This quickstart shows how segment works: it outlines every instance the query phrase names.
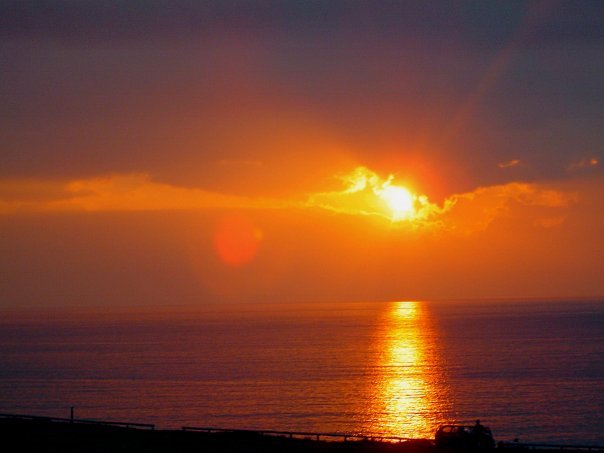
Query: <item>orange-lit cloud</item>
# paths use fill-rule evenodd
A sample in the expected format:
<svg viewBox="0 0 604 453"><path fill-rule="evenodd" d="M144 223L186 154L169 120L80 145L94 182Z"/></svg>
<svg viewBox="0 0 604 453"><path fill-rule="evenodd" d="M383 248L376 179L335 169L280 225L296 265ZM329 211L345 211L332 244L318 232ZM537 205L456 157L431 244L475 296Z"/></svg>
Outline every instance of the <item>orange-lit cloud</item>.
<svg viewBox="0 0 604 453"><path fill-rule="evenodd" d="M341 177L343 185L343 190L316 194L310 197L308 204L333 212L351 215L371 215L394 221L396 225L423 229L428 228L455 231L465 234L485 230L495 218L509 216L511 212L522 207L532 207L533 214L539 216L531 221L535 224L551 227L558 225L563 221L550 219L560 219L560 212L579 200L577 193L566 189L557 189L546 185L512 182L508 184L480 187L470 192L452 195L445 199L441 206L431 202L425 195L412 194L414 210L411 214L398 218L381 196L388 189L396 187L393 175L383 178L365 167L358 167L352 172Z"/></svg>
<svg viewBox="0 0 604 453"><path fill-rule="evenodd" d="M339 175L339 188L328 192L320 192L297 198L279 197L269 198L236 196L190 188L177 187L155 182L147 174L125 174L63 182L41 181L0 181L0 213L7 214L25 212L120 211L202 210L215 208L226 209L298 209L317 209L333 214L353 216L370 216L385 222L391 227L401 228L446 230L452 232L468 233L485 230L495 218L510 216L512 212L530 208L531 224L553 227L562 223L567 208L578 201L577 192L545 185L513 182L508 184L480 187L470 192L451 195L439 205L430 201L426 195L416 193L410 188L398 184L393 175L383 177L365 167L358 167L348 173Z"/></svg>
<svg viewBox="0 0 604 453"><path fill-rule="evenodd" d="M248 167L259 167L264 166L262 162L258 160L252 160L232 159L222 159L217 162L219 165L224 166Z"/></svg>
<svg viewBox="0 0 604 453"><path fill-rule="evenodd" d="M214 208L268 208L283 207L287 204L274 199L256 198L228 195L191 188L183 188L155 182L147 174L122 174L103 177L62 182L38 182L40 183L13 181L0 183L0 213L29 212L81 211L137 211L182 210ZM44 194L49 191L55 195L50 199ZM22 196L27 193L27 197Z"/></svg>
<svg viewBox="0 0 604 453"><path fill-rule="evenodd" d="M425 224L433 219L447 207L447 202L444 208L430 202L426 195L413 193L410 189L395 184L393 175L384 178L365 167L358 167L351 172L340 176L342 186L341 190L313 194L308 198L307 205L339 213L355 215L368 215L381 217L394 221L413 221L413 225Z"/></svg>
<svg viewBox="0 0 604 453"><path fill-rule="evenodd" d="M569 170L573 170L592 167L598 166L599 162L598 158L591 156L593 157L586 157L579 160L573 163L569 166Z"/></svg>
<svg viewBox="0 0 604 453"><path fill-rule="evenodd" d="M485 230L492 221L499 217L509 217L514 210L519 210L525 207L531 207L532 215L545 215L550 219L552 211L558 214L555 218L560 218L560 211L578 201L578 194L572 191L560 190L536 184L520 183L515 182L507 184L485 187L481 187L471 192L452 196L449 200L451 208L444 213L441 224L460 232L467 233ZM539 224L539 218L533 221ZM551 221L548 226L555 226Z"/></svg>
<svg viewBox="0 0 604 453"><path fill-rule="evenodd" d="M511 160L499 163L498 166L499 168L503 169L520 166L521 165L521 161L518 159L513 159Z"/></svg>

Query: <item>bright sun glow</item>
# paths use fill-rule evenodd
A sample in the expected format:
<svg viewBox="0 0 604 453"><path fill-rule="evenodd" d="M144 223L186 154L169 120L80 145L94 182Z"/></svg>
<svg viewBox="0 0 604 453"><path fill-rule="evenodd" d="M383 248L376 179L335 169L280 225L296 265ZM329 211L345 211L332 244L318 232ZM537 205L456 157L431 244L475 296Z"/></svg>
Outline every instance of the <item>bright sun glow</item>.
<svg viewBox="0 0 604 453"><path fill-rule="evenodd" d="M431 202L426 195L414 192L402 185L395 184L395 176L391 174L386 179L366 167L358 166L351 173L339 175L344 184L343 190L313 194L307 204L338 212L359 215L375 215L389 220L391 225L406 226L413 228L431 225L432 219L450 207L446 205L442 208Z"/></svg>
<svg viewBox="0 0 604 453"><path fill-rule="evenodd" d="M385 201L392 212L393 220L400 220L410 218L415 214L415 208L414 197L409 190L403 187L390 185L388 185L378 192L378 195Z"/></svg>

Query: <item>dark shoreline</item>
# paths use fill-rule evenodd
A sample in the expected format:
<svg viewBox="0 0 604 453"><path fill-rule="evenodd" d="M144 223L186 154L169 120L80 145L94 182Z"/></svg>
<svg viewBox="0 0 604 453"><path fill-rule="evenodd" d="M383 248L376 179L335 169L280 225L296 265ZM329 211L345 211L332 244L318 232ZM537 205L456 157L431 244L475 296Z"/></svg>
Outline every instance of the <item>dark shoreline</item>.
<svg viewBox="0 0 604 453"><path fill-rule="evenodd" d="M13 451L25 452L104 453L114 452L145 453L173 452L177 453L200 452L245 453L264 453L289 452L295 453L364 452L391 452L424 453L432 452L434 448L429 441L395 443L373 440L330 441L296 437L270 435L251 431L234 431L212 432L180 430L161 430L111 425L100 423L87 423L51 420L40 417L35 419L11 418L0 418L0 437L4 445L14 446Z"/></svg>
<svg viewBox="0 0 604 453"><path fill-rule="evenodd" d="M3 445L13 446L12 451L26 452L105 453L113 452L146 453L174 452L269 453L285 452L300 453L337 453L341 452L362 453L366 452L433 453L471 453L467 450L437 448L431 439L402 440L338 435L319 435L308 433L284 433L235 430L156 430L153 425L133 423L117 423L82 420L58 419L43 417L0 414L0 438ZM495 451L512 451L516 453L538 450L542 452L604 452L604 446L521 444L501 441Z"/></svg>

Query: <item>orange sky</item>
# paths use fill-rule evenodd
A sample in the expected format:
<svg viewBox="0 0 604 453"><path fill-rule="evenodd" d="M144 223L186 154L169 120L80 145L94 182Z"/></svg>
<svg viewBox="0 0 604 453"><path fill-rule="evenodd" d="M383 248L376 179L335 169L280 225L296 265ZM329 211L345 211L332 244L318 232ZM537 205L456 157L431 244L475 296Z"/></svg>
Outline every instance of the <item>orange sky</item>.
<svg viewBox="0 0 604 453"><path fill-rule="evenodd" d="M601 22L604 7L598 2L446 2L437 8L426 2L384 2L370 9L362 2L150 2L53 2L41 8L23 1L0 6L0 57L3 64L0 92L0 307L177 305L229 301L286 301L391 300L446 298L603 296L604 167L602 115L604 98Z"/></svg>
<svg viewBox="0 0 604 453"><path fill-rule="evenodd" d="M206 302L384 300L404 299L597 296L604 293L602 267L597 264L604 251L601 233L604 226L602 178L595 177L545 183L514 182L477 188L470 192L450 195L439 203L422 198L409 186L415 198L413 214L397 217L388 202L379 196L382 187L399 187L396 176L381 175L363 166L334 175L327 191L270 197L232 195L158 183L145 174L118 175L70 181L14 180L0 184L3 307L70 306L193 305Z"/></svg>

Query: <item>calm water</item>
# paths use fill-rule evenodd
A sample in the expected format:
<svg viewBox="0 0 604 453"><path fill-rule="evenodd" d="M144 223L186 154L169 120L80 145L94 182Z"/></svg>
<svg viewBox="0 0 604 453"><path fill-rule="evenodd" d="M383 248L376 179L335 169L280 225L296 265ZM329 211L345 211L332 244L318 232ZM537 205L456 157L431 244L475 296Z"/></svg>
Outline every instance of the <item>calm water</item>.
<svg viewBox="0 0 604 453"><path fill-rule="evenodd" d="M67 417L72 404L78 417L156 423L159 427L202 426L375 433L414 437L431 437L438 424L448 421L472 421L478 418L493 429L497 440L539 441L604 444L604 302L510 302L484 303L406 302L328 305L324 304L207 307L197 312L175 315L126 314L119 316L30 319L5 318L0 325L0 411Z"/></svg>

